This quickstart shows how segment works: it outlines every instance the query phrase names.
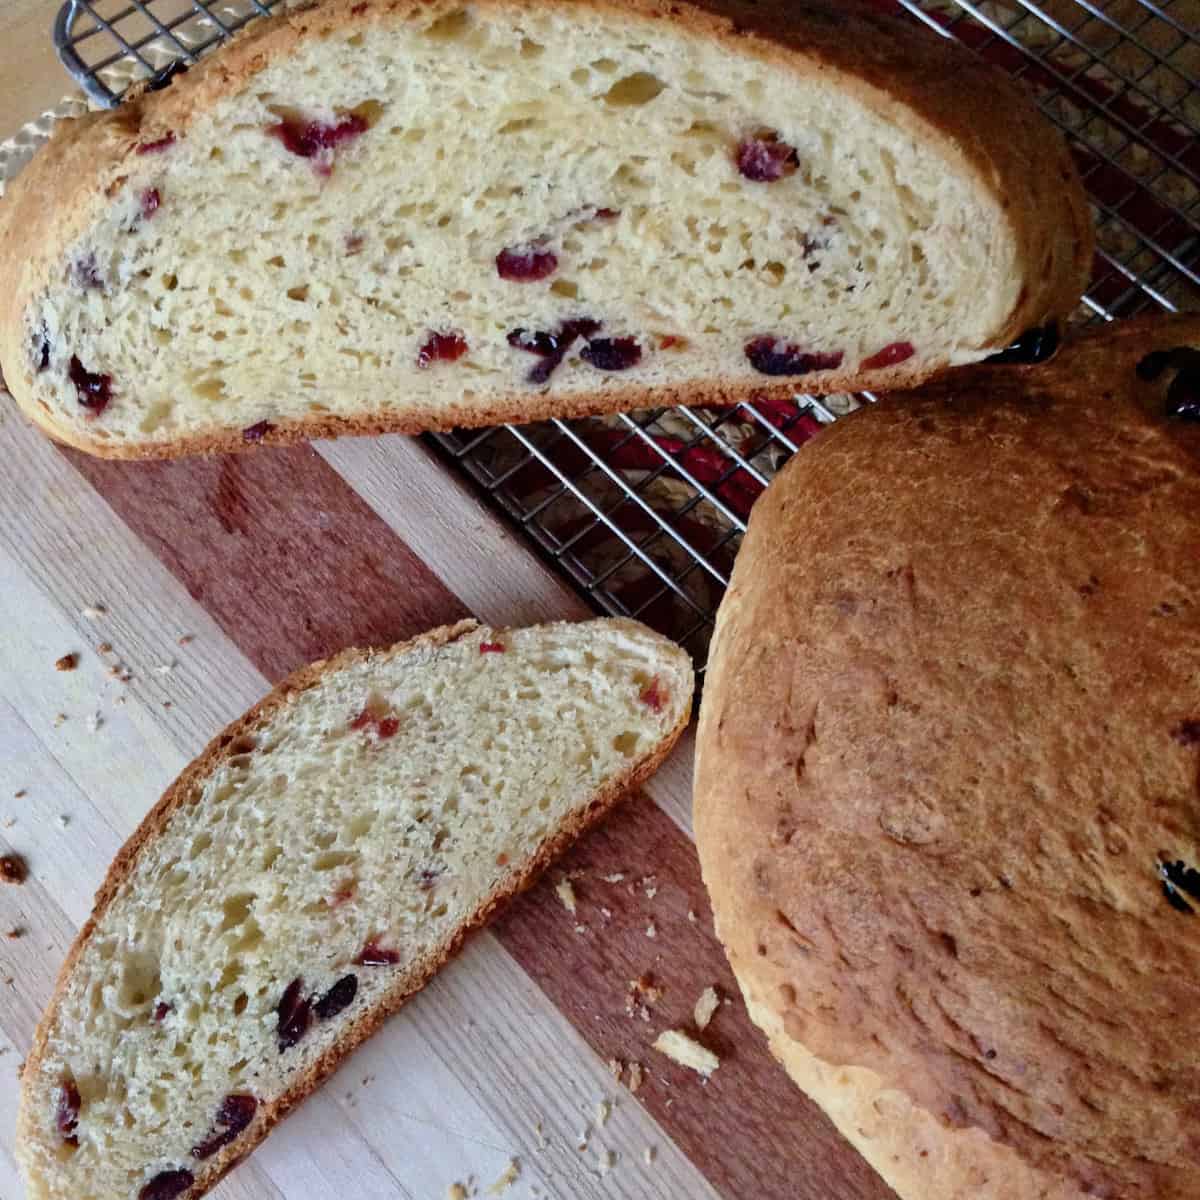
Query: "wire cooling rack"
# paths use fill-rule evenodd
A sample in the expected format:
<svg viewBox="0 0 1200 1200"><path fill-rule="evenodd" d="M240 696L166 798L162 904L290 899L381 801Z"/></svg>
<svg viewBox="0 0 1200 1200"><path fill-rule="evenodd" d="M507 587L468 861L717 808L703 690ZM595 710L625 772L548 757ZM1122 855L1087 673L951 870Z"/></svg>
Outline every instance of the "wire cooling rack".
<svg viewBox="0 0 1200 1200"><path fill-rule="evenodd" d="M703 666L716 608L726 584L751 505L783 462L823 425L862 403L863 396L797 397L790 403L745 403L729 410L661 408L616 417L430 435L428 440L600 610L639 618L683 642ZM1084 323L1130 316L1143 310L1200 310L1200 0L1010 0L973 3L944 0L874 0L960 42L1025 81L1046 114L1069 138L1092 202L1099 235L1093 277L1075 320ZM179 59L193 61L250 19L275 7L281 0L71 0L58 12L53 33L61 61L96 103L112 107L132 83L160 71Z"/></svg>

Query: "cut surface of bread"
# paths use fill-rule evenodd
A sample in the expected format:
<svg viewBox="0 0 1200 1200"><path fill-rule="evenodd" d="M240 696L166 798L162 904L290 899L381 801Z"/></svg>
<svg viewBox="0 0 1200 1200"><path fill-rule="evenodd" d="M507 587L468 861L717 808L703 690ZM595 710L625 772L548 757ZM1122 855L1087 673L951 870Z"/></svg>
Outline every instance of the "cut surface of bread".
<svg viewBox="0 0 1200 1200"><path fill-rule="evenodd" d="M23 1073L17 1147L31 1200L158 1200L202 1194L444 962L465 934L663 759L687 721L694 678L686 652L633 621L599 620L507 631L462 622L384 651L352 651L300 671L216 739L165 795L117 858L98 895L96 909L73 947Z"/></svg>
<svg viewBox="0 0 1200 1200"><path fill-rule="evenodd" d="M759 394L895 385L986 356L1074 308L1091 264L1091 222L1065 143L1012 81L924 29L853 4L639 0L439 1L337 0L260 22L164 89L61 128L0 204L0 362L20 405L54 436L99 455L163 456L344 432L409 431L615 410L680 398L724 405Z"/></svg>
<svg viewBox="0 0 1200 1200"><path fill-rule="evenodd" d="M1081 1200L1086 1197L1192 1200L1196 1195L1196 1115L1200 1101L1200 846L1196 823L1200 736L1200 317L1115 323L1065 346L1045 367L973 367L839 421L796 455L756 505L717 622L698 734L694 824L719 934L756 1020L787 1069L904 1200Z"/></svg>

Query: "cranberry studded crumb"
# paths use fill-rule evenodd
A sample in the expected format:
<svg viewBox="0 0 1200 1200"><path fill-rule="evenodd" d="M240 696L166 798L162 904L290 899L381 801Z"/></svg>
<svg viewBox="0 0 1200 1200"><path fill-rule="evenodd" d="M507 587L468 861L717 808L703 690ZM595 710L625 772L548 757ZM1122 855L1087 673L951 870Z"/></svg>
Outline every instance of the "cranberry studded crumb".
<svg viewBox="0 0 1200 1200"><path fill-rule="evenodd" d="M491 653L505 653L507 648L502 642L481 642L479 648L479 653L483 655Z"/></svg>
<svg viewBox="0 0 1200 1200"><path fill-rule="evenodd" d="M153 1017L154 1023L161 1023L172 1010L172 1006L165 1002L161 1001L156 1004L154 1011Z"/></svg>
<svg viewBox="0 0 1200 1200"><path fill-rule="evenodd" d="M462 357L468 350L468 343L461 331L435 332L431 331L427 339L418 351L416 364L419 369L426 369L438 362L453 362Z"/></svg>
<svg viewBox="0 0 1200 1200"><path fill-rule="evenodd" d="M425 868L420 871L417 880L418 887L422 890L429 891L436 885L437 881L443 873L442 869L438 868Z"/></svg>
<svg viewBox="0 0 1200 1200"><path fill-rule="evenodd" d="M94 416L99 416L112 400L112 377L107 374L90 372L85 369L77 356L71 356L68 374L77 391L78 402Z"/></svg>
<svg viewBox="0 0 1200 1200"><path fill-rule="evenodd" d="M775 182L795 172L799 164L798 156L794 147L785 142L780 141L774 132L766 132L753 137L745 139L738 145L735 158L739 172L747 179L756 182Z"/></svg>
<svg viewBox="0 0 1200 1200"><path fill-rule="evenodd" d="M60 672L68 672L74 670L78 663L78 655L74 653L69 653L62 656L55 661L55 669Z"/></svg>
<svg viewBox="0 0 1200 1200"><path fill-rule="evenodd" d="M658 676L654 676L639 694L639 700L650 709L657 713L662 711L669 697Z"/></svg>
<svg viewBox="0 0 1200 1200"><path fill-rule="evenodd" d="M247 1094L231 1094L226 1096L217 1112L213 1130L206 1139L192 1148L191 1153L194 1158L202 1160L211 1156L237 1138L251 1122L257 1110L258 1102L254 1096Z"/></svg>
<svg viewBox="0 0 1200 1200"><path fill-rule="evenodd" d="M78 1139L76 1133L82 1100L74 1080L68 1080L61 1085L58 1091L55 1118L57 1128L65 1143L72 1146L78 1146Z"/></svg>
<svg viewBox="0 0 1200 1200"><path fill-rule="evenodd" d="M769 335L763 335L748 341L744 348L747 359L756 370L768 376L796 376L818 371L834 369L841 365L844 355L842 351L828 352L806 351L794 343Z"/></svg>
<svg viewBox="0 0 1200 1200"><path fill-rule="evenodd" d="M189 1170L179 1169L162 1171L149 1180L138 1193L138 1200L174 1200L194 1184L194 1177Z"/></svg>
<svg viewBox="0 0 1200 1200"><path fill-rule="evenodd" d="M176 135L172 130L165 135L158 139L138 144L136 151L137 155L150 155L163 153L176 143Z"/></svg>
<svg viewBox="0 0 1200 1200"><path fill-rule="evenodd" d="M85 290L95 290L104 291L105 285L94 254L90 253L73 263L73 277L76 285Z"/></svg>
<svg viewBox="0 0 1200 1200"><path fill-rule="evenodd" d="M361 252L365 244L365 239L363 235L355 232L347 234L344 239L344 248L346 256L354 256Z"/></svg>
<svg viewBox="0 0 1200 1200"><path fill-rule="evenodd" d="M499 277L507 281L532 282L543 280L554 274L558 266L558 258L553 252L534 243L505 248L497 255L495 261Z"/></svg>
<svg viewBox="0 0 1200 1200"><path fill-rule="evenodd" d="M275 427L271 422L264 420L243 429L242 438L244 443L256 443L261 441L268 433L273 431Z"/></svg>
<svg viewBox="0 0 1200 1200"><path fill-rule="evenodd" d="M387 739L392 737L398 732L399 726L399 720L395 717L384 717L377 722L376 727L377 734L380 739Z"/></svg>
<svg viewBox="0 0 1200 1200"><path fill-rule="evenodd" d="M397 717L391 716L384 716L372 711L369 707L365 707L350 723L351 730L373 730L378 738L382 740L393 737L398 731L400 723Z"/></svg>
<svg viewBox="0 0 1200 1200"><path fill-rule="evenodd" d="M596 339L589 342L581 352L581 358L597 369L607 371L624 371L634 366L641 360L642 350L636 339L631 337L611 339Z"/></svg>
<svg viewBox="0 0 1200 1200"><path fill-rule="evenodd" d="M25 861L19 855L5 855L0 857L0 881L7 884L18 885L23 883L27 877L28 871Z"/></svg>
<svg viewBox="0 0 1200 1200"><path fill-rule="evenodd" d="M369 939L355 961L357 965L372 966L394 965L400 962L400 954L395 950L381 946L375 939Z"/></svg>
<svg viewBox="0 0 1200 1200"><path fill-rule="evenodd" d="M681 336L671 334L662 336L659 340L659 350L682 350L686 348L688 344L687 339Z"/></svg>
<svg viewBox="0 0 1200 1200"><path fill-rule="evenodd" d="M509 345L535 355L542 360L533 367L526 376L527 382L534 384L544 384L562 362L572 344L580 337L589 338L601 328L600 322L587 318L574 318L564 321L556 332L535 331L519 328L511 331L506 337Z"/></svg>
<svg viewBox="0 0 1200 1200"><path fill-rule="evenodd" d="M286 988L277 1008L278 1020L277 1032L280 1052L285 1051L298 1043L307 1031L311 1022L311 1002L302 996L303 982L302 977L297 977Z"/></svg>
<svg viewBox="0 0 1200 1200"><path fill-rule="evenodd" d="M358 985L357 976L349 973L336 981L331 987L314 1005L314 1010L319 1020L326 1020L332 1018L348 1007L355 997Z"/></svg>
<svg viewBox="0 0 1200 1200"><path fill-rule="evenodd" d="M332 171L334 152L340 146L358 138L369 129L367 120L361 115L350 113L333 122L309 121L288 117L267 129L267 133L281 141L287 151L301 158L311 160L318 174L329 175Z"/></svg>
<svg viewBox="0 0 1200 1200"><path fill-rule="evenodd" d="M150 219L158 210L161 205L161 194L157 188L150 188L143 192L140 199L140 212L143 219Z"/></svg>
<svg viewBox="0 0 1200 1200"><path fill-rule="evenodd" d="M861 369L870 370L885 368L904 362L915 354L915 348L910 342L902 341L889 344L879 351L864 360L861 364Z"/></svg>

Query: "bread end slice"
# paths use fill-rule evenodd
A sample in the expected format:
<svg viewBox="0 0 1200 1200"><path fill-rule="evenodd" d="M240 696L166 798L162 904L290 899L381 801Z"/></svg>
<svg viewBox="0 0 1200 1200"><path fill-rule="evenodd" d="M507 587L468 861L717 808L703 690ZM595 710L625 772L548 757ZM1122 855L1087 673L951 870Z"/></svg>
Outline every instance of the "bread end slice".
<svg viewBox="0 0 1200 1200"><path fill-rule="evenodd" d="M505 631L464 620L386 650L353 650L299 670L218 736L167 791L115 859L68 957L23 1072L17 1152L31 1200L154 1200L202 1195L454 953L465 936L662 762L688 720L694 679L686 652L633 621L599 620Z"/></svg>

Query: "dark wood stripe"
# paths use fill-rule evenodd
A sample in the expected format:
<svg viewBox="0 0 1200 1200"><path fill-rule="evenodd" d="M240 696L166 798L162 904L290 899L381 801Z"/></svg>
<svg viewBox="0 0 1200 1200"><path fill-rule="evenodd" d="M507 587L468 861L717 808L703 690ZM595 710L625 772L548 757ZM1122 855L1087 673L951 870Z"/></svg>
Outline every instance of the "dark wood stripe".
<svg viewBox="0 0 1200 1200"><path fill-rule="evenodd" d="M715 1188L731 1200L884 1200L892 1194L776 1065L739 1003L734 981L715 937L693 844L647 797L622 806L602 827L583 838L563 864L511 906L495 927L499 940L602 1058L641 1063L647 1079L636 1095ZM464 607L340 476L308 447L261 450L240 456L169 463L109 463L64 451L110 505L202 604L236 645L271 679L349 645L389 643L464 615ZM709 984L735 1001L722 1007L700 1039L721 1056L721 1065L708 1083L649 1048L663 1028L690 1028L693 1003ZM663 991L645 1019L625 1013L630 981L646 975ZM579 908L572 917L553 891L564 870L573 873ZM624 874L621 883L605 883L603 875Z"/></svg>

